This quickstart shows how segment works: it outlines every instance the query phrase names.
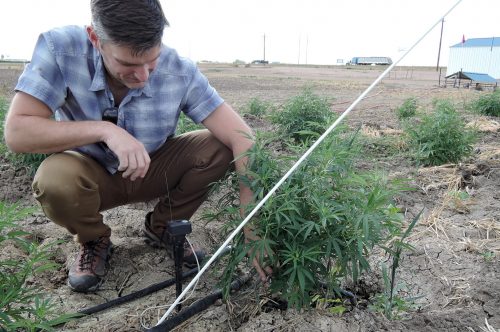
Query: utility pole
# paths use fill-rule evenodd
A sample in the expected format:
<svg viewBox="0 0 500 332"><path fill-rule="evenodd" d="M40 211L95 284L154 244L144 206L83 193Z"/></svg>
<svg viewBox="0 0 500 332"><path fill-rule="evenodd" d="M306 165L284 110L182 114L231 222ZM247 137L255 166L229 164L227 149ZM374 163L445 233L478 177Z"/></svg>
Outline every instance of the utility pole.
<svg viewBox="0 0 500 332"><path fill-rule="evenodd" d="M300 59L301 43L301 37L299 34L299 40L298 55L298 62L296 63L300 64Z"/></svg>
<svg viewBox="0 0 500 332"><path fill-rule="evenodd" d="M263 59L265 62L266 58L266 36L264 33L263 38Z"/></svg>
<svg viewBox="0 0 500 332"><path fill-rule="evenodd" d="M439 71L440 54L441 50L442 40L443 32L444 22L444 18L442 19L441 32L439 44L439 47L437 60L437 64L436 71Z"/></svg>
<svg viewBox="0 0 500 332"><path fill-rule="evenodd" d="M308 34L306 37L306 48L305 61L306 66L308 63Z"/></svg>

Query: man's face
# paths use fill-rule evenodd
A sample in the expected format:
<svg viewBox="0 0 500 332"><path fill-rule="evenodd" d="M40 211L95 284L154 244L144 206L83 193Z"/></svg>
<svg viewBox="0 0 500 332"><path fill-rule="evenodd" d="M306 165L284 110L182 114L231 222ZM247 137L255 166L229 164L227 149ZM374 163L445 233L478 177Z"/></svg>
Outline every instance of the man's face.
<svg viewBox="0 0 500 332"><path fill-rule="evenodd" d="M150 74L155 68L161 52L161 45L154 47L138 55L133 55L129 47L119 46L109 42L102 43L93 30L92 26L87 26L87 32L90 40L95 48L99 50L102 56L105 68L113 84L125 86L130 89L141 88L145 86Z"/></svg>
<svg viewBox="0 0 500 332"><path fill-rule="evenodd" d="M145 86L150 74L156 66L161 50L160 46L155 47L139 55L132 55L130 48L122 46L118 46L111 43L100 44L100 50L105 67L109 75L115 82L123 85L130 89L141 88Z"/></svg>

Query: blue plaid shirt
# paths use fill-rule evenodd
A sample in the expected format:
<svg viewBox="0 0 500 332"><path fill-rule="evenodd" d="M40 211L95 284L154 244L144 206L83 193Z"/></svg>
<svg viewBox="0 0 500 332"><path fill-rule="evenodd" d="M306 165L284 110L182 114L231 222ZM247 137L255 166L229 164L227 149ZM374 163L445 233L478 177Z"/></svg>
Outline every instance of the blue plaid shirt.
<svg viewBox="0 0 500 332"><path fill-rule="evenodd" d="M106 81L102 57L89 41L85 28L77 26L68 26L45 32L39 37L30 63L20 77L15 89L31 95L45 103L54 112L56 121L77 121L88 120L101 121L103 110L114 106L114 100ZM118 108L118 118L117 125L126 130L143 144L150 154L158 149L168 138L174 134L181 110L196 123L200 123L224 102L205 77L191 61L178 56L176 51L163 45L157 65L145 86L139 89L131 89ZM115 173L118 167L118 159L102 142L74 148L75 150L93 157L111 173Z"/></svg>

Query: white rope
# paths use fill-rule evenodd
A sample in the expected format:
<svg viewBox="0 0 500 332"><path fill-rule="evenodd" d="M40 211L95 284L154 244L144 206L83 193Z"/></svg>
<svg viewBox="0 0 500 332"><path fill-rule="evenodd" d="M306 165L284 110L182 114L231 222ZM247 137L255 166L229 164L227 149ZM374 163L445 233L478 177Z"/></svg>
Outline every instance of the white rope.
<svg viewBox="0 0 500 332"><path fill-rule="evenodd" d="M396 61L385 70L337 119L318 139L302 156L290 169L276 184L269 192L254 208L240 224L230 235L217 251L190 282L167 311L158 322L157 325L160 325L169 315L189 290L198 280L225 248L264 204L313 151L354 108L387 74L433 30L435 26L439 24L462 0L458 0L445 14L440 17L434 25L428 30Z"/></svg>

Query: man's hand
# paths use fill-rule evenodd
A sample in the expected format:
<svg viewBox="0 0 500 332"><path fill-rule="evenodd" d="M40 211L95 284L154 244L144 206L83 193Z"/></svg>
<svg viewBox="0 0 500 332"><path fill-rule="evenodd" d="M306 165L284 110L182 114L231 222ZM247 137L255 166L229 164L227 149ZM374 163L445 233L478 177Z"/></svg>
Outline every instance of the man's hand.
<svg viewBox="0 0 500 332"><path fill-rule="evenodd" d="M248 252L247 254L250 258L253 254L254 257L252 261L252 264L258 273L260 278L263 283L267 283L273 272L272 268L269 266L261 266L258 258L262 256L260 252ZM257 235L256 236L251 228L247 226L244 229L245 242L247 243L261 239ZM269 253L265 252L262 257L268 257Z"/></svg>
<svg viewBox="0 0 500 332"><path fill-rule="evenodd" d="M150 157L143 144L136 139L122 128L113 125L112 130L108 132L107 137L102 141L115 153L119 160L119 165L118 170L123 172L122 176L126 178L130 177L130 180L134 181L139 177L144 178L150 166Z"/></svg>

